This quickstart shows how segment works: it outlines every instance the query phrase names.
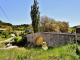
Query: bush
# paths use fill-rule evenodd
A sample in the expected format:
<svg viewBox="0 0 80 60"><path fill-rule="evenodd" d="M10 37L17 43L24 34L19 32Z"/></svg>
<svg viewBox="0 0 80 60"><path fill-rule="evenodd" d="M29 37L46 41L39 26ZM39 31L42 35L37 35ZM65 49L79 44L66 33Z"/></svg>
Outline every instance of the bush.
<svg viewBox="0 0 80 60"><path fill-rule="evenodd" d="M27 43L27 38L22 37L22 42L23 44Z"/></svg>
<svg viewBox="0 0 80 60"><path fill-rule="evenodd" d="M5 36L5 38L7 38L9 34L9 32L7 31L3 31L1 34Z"/></svg>
<svg viewBox="0 0 80 60"><path fill-rule="evenodd" d="M33 32L29 32L26 34L31 34Z"/></svg>
<svg viewBox="0 0 80 60"><path fill-rule="evenodd" d="M20 33L19 36L22 36L28 34L24 32L22 33Z"/></svg>
<svg viewBox="0 0 80 60"><path fill-rule="evenodd" d="M17 36L17 32L14 32L15 36Z"/></svg>
<svg viewBox="0 0 80 60"><path fill-rule="evenodd" d="M76 42L76 53L79 54L80 54L80 51L78 47L78 44Z"/></svg>
<svg viewBox="0 0 80 60"><path fill-rule="evenodd" d="M75 48L74 41L73 40L75 39L69 39L68 43L69 47L68 49L69 51L73 51Z"/></svg>
<svg viewBox="0 0 80 60"><path fill-rule="evenodd" d="M13 36L9 35L8 34L8 38L11 38Z"/></svg>
<svg viewBox="0 0 80 60"><path fill-rule="evenodd" d="M76 53L79 54L80 53L78 47L76 47Z"/></svg>
<svg viewBox="0 0 80 60"><path fill-rule="evenodd" d="M27 38L20 36L18 36L14 38L14 44L19 45L17 46L24 45L27 43Z"/></svg>
<svg viewBox="0 0 80 60"><path fill-rule="evenodd" d="M10 32L13 34L14 32L15 31Z"/></svg>
<svg viewBox="0 0 80 60"><path fill-rule="evenodd" d="M18 38L16 37L15 36L14 41L17 43Z"/></svg>

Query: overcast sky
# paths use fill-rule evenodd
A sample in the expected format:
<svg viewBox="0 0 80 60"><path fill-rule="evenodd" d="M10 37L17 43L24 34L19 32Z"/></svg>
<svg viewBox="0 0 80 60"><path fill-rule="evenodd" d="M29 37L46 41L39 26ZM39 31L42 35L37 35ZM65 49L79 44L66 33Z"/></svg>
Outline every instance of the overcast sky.
<svg viewBox="0 0 80 60"><path fill-rule="evenodd" d="M69 22L69 26L71 27L76 25L80 25L80 0L37 0L39 4L38 3L39 9L40 13L41 12L40 16L45 16L43 15L50 17L48 18L52 18L56 20L57 21L62 21ZM9 21L4 14L0 8L0 20L2 20L4 22L10 23L10 21L11 21L13 25L27 24L31 24L32 23L30 15L31 7L32 4L33 6L34 0L0 0L0 4L1 8L2 8L9 19Z"/></svg>

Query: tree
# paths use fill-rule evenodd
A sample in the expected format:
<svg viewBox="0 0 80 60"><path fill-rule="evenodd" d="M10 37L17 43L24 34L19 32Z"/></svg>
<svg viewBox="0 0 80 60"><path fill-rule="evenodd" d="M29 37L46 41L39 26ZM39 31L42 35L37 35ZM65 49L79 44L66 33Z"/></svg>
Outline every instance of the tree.
<svg viewBox="0 0 80 60"><path fill-rule="evenodd" d="M1 29L2 22L0 19L0 27Z"/></svg>
<svg viewBox="0 0 80 60"><path fill-rule="evenodd" d="M41 29L44 33L46 29L45 30L46 24L50 23L49 22L49 18L46 16L42 17L41 18L40 24L42 27L43 28L39 27L41 28L40 31Z"/></svg>
<svg viewBox="0 0 80 60"><path fill-rule="evenodd" d="M40 17L39 6L37 6L38 4L37 0L34 0L34 3L31 7L31 12L30 13L32 21L32 24L34 32L35 33L39 31L39 25Z"/></svg>
<svg viewBox="0 0 80 60"><path fill-rule="evenodd" d="M12 31L12 27L10 26L6 26L6 28L9 33L9 35Z"/></svg>
<svg viewBox="0 0 80 60"><path fill-rule="evenodd" d="M43 32L62 32L66 33L69 32L70 34L70 30L69 27L68 22L55 21L54 19L50 19L49 17L45 16L43 17L41 17L40 26L40 31Z"/></svg>
<svg viewBox="0 0 80 60"><path fill-rule="evenodd" d="M45 16L43 17L41 17L40 26L41 24L40 29L40 31L45 32L59 32L59 27L57 23L54 19L50 19L49 17Z"/></svg>
<svg viewBox="0 0 80 60"><path fill-rule="evenodd" d="M9 33L8 31L4 31L0 34L3 35L5 36L6 39L8 37Z"/></svg>
<svg viewBox="0 0 80 60"><path fill-rule="evenodd" d="M67 33L69 29L69 27L68 22L62 22L62 26L63 25L61 29L61 32L63 32Z"/></svg>

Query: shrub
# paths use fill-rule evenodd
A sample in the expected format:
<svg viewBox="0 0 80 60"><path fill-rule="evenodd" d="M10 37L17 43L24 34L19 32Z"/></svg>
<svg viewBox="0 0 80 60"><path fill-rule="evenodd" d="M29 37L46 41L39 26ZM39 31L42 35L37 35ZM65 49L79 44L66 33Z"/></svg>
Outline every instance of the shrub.
<svg viewBox="0 0 80 60"><path fill-rule="evenodd" d="M80 54L80 51L78 47L78 44L76 42L76 53L79 54Z"/></svg>
<svg viewBox="0 0 80 60"><path fill-rule="evenodd" d="M10 32L13 34L14 32L15 31Z"/></svg>
<svg viewBox="0 0 80 60"><path fill-rule="evenodd" d="M8 38L11 38L13 36L9 35L8 34Z"/></svg>
<svg viewBox="0 0 80 60"><path fill-rule="evenodd" d="M74 41L73 40L75 39L69 39L68 43L69 47L69 49L67 50L72 51L75 49Z"/></svg>
<svg viewBox="0 0 80 60"><path fill-rule="evenodd" d="M80 53L78 47L76 47L76 53L79 54Z"/></svg>
<svg viewBox="0 0 80 60"><path fill-rule="evenodd" d="M18 38L16 37L15 36L14 41L17 43Z"/></svg>
<svg viewBox="0 0 80 60"><path fill-rule="evenodd" d="M17 36L17 32L14 31L15 36Z"/></svg>
<svg viewBox="0 0 80 60"><path fill-rule="evenodd" d="M22 42L23 44L27 43L27 38L26 37L22 37Z"/></svg>
<svg viewBox="0 0 80 60"><path fill-rule="evenodd" d="M33 32L29 32L26 34L31 34Z"/></svg>
<svg viewBox="0 0 80 60"><path fill-rule="evenodd" d="M9 32L7 31L3 31L1 34L5 36L5 38L7 38L9 34Z"/></svg>

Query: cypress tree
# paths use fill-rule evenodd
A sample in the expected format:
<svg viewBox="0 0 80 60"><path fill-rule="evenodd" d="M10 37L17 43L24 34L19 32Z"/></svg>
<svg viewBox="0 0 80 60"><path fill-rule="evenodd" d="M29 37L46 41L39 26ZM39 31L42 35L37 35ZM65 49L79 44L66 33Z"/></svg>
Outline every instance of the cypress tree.
<svg viewBox="0 0 80 60"><path fill-rule="evenodd" d="M40 17L39 6L36 5L40 4L36 1L38 0L34 0L34 3L31 7L31 12L30 13L32 21L32 24L34 32L35 33L39 31L39 25Z"/></svg>

